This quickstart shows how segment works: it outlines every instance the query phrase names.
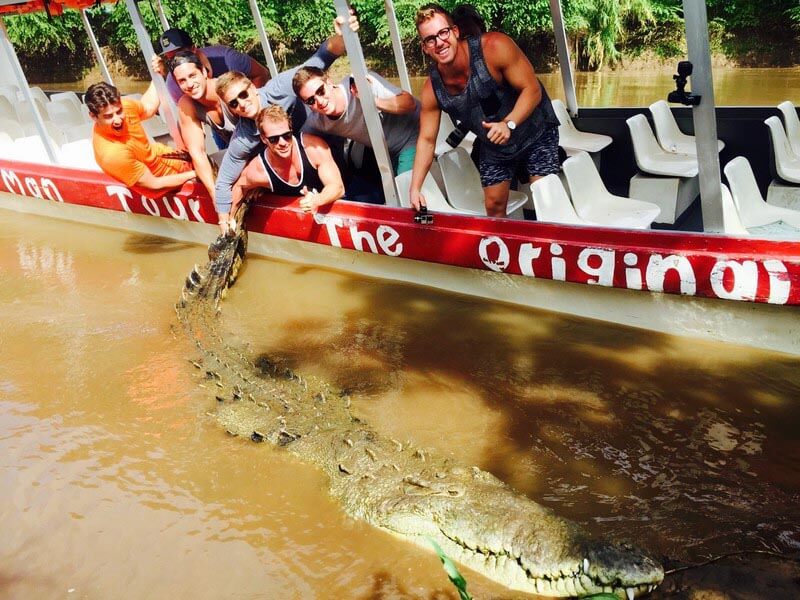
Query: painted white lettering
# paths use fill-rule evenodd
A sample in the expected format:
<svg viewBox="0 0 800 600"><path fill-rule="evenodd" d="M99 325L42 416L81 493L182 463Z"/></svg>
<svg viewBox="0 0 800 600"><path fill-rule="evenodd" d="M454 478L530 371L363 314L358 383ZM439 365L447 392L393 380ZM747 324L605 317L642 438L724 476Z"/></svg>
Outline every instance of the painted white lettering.
<svg viewBox="0 0 800 600"><path fill-rule="evenodd" d="M625 269L626 287L629 289L642 290L642 278L640 269L636 268L629 268L637 266L638 258L636 254L628 252L624 256L624 261L628 268Z"/></svg>
<svg viewBox="0 0 800 600"><path fill-rule="evenodd" d="M124 186L114 185L106 185L106 191L109 196L116 196L125 212L130 213L131 211L128 204L128 200L133 198L130 190Z"/></svg>
<svg viewBox="0 0 800 600"><path fill-rule="evenodd" d="M397 256L401 255L403 248L402 242L398 243L400 238L399 234L396 230L388 226L382 225L378 227L377 232L378 244L385 254L391 256ZM396 248L392 248L396 243Z"/></svg>
<svg viewBox="0 0 800 600"><path fill-rule="evenodd" d="M680 293L684 295L695 295L696 291L696 281L694 272L691 264L686 257L675 255L670 255L665 257L659 254L654 254L650 256L646 271L646 279L647 287L650 291L663 292L664 288L664 283L668 271L672 269L677 271L680 281Z"/></svg>
<svg viewBox="0 0 800 600"><path fill-rule="evenodd" d="M506 270L510 263L510 253L508 248L504 241L497 236L490 236L481 239L479 246L479 256L484 265L491 270L497 272L502 272ZM497 257L495 261L489 257L489 248L496 245L496 251Z"/></svg>
<svg viewBox="0 0 800 600"><path fill-rule="evenodd" d="M559 258L563 252L562 247L558 244L552 242L550 246L551 258L551 262L552 280L566 281L566 263L563 258Z"/></svg>
<svg viewBox="0 0 800 600"><path fill-rule="evenodd" d="M615 262L615 251L606 249L586 248L579 253L577 263L579 268L588 275L597 277L597 279L588 278L587 283L593 285L597 284L608 287L613 286L613 281ZM596 267L590 264L593 258L599 259L599 263Z"/></svg>
<svg viewBox="0 0 800 600"><path fill-rule="evenodd" d="M519 267L522 274L526 276L535 277L535 273L533 265L533 261L539 258L541 254L541 248L533 246L531 243L525 243L521 245L519 253Z"/></svg>
<svg viewBox="0 0 800 600"><path fill-rule="evenodd" d="M769 281L770 285L769 292L768 303L777 304L787 304L790 293L790 281L788 275L788 271L783 261L771 259L772 260L765 260L763 264L769 276Z"/></svg>
<svg viewBox="0 0 800 600"><path fill-rule="evenodd" d="M140 194L141 202L146 211L153 216L161 216L159 208L155 200Z"/></svg>
<svg viewBox="0 0 800 600"><path fill-rule="evenodd" d="M21 181L14 171L10 171L5 169L0 169L0 177L2 177L3 184L9 192L21 195L25 195L24 189Z"/></svg>
<svg viewBox="0 0 800 600"><path fill-rule="evenodd" d="M41 185L43 193L52 201L58 201L62 203L64 202L63 198L60 193L60 192L52 180L48 178L41 178Z"/></svg>
<svg viewBox="0 0 800 600"><path fill-rule="evenodd" d="M377 254L378 250L374 237L370 232L362 232L358 230L356 225L351 225L349 229L354 248L359 251L364 251L364 243L366 243L369 248L370 252Z"/></svg>
<svg viewBox="0 0 800 600"><path fill-rule="evenodd" d="M741 262L732 260L718 260L710 272L710 280L713 291L718 297L723 299L753 301L757 290L757 264L753 261L745 261ZM731 290L726 290L724 278L728 269L732 274L733 280Z"/></svg>
<svg viewBox="0 0 800 600"><path fill-rule="evenodd" d="M187 212L183 204L179 198L173 197L176 207L176 211L173 211L169 200L165 195L162 199L162 201L166 209L169 214L173 219L182 220L188 220Z"/></svg>
<svg viewBox="0 0 800 600"><path fill-rule="evenodd" d="M190 210L196 221L203 223L205 222L200 212L200 202L195 199L189 199L188 202Z"/></svg>
<svg viewBox="0 0 800 600"><path fill-rule="evenodd" d="M30 195L38 198L43 199L42 193L37 182L34 178L26 177L24 181L26 187Z"/></svg>
<svg viewBox="0 0 800 600"><path fill-rule="evenodd" d="M328 234L330 242L333 247L342 248L341 242L336 229L336 226L343 227L343 222L340 218L314 213L314 219L317 224L324 225Z"/></svg>

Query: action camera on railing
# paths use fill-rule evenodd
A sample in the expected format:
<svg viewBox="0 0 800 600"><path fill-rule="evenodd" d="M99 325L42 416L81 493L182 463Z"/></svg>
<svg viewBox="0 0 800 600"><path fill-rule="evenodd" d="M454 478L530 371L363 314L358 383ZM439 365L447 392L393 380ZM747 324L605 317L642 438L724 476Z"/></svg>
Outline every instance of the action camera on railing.
<svg viewBox="0 0 800 600"><path fill-rule="evenodd" d="M685 87L687 83L687 78L691 76L693 71L693 64L689 61L680 61L678 64L678 73L672 76L676 83L676 89L668 94L667 101L671 103L678 103L690 106L695 106L700 104L701 96L686 92Z"/></svg>
<svg viewBox="0 0 800 600"><path fill-rule="evenodd" d="M414 216L414 222L418 224L429 225L433 224L433 215L428 213L426 206L421 206Z"/></svg>

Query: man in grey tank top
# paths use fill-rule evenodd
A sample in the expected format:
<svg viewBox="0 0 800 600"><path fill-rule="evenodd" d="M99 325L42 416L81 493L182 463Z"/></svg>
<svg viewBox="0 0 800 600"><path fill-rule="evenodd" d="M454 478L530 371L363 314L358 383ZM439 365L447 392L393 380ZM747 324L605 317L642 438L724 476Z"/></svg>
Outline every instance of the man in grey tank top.
<svg viewBox="0 0 800 600"><path fill-rule="evenodd" d="M471 130L481 142L479 166L487 216L505 216L511 182L518 167L524 167L531 181L559 171L558 148L558 122L546 91L537 78L532 66L521 50L506 34L490 32L477 37L459 38L459 31L450 14L437 4L427 4L417 11L416 23L424 51L433 61L429 77L423 87L419 134L410 190L411 203L416 208L426 204L420 190L434 158L434 151L442 110Z"/></svg>

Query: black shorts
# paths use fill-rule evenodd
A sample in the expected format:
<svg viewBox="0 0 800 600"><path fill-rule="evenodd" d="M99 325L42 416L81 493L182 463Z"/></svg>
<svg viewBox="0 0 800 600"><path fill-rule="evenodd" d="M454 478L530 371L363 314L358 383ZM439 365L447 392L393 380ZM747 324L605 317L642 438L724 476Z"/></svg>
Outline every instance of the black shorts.
<svg viewBox="0 0 800 600"><path fill-rule="evenodd" d="M550 174L557 174L560 170L560 164L558 152L558 127L551 127L540 135L537 140L528 147L518 156L512 159L503 159L481 157L479 163L479 169L482 187L489 187L512 179L518 165L523 164L529 176L542 176Z"/></svg>

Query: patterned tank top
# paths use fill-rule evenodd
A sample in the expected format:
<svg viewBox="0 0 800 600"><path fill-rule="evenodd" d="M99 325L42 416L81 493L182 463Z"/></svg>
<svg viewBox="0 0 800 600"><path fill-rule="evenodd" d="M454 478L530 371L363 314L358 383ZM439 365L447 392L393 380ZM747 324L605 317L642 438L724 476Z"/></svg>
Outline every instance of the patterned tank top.
<svg viewBox="0 0 800 600"><path fill-rule="evenodd" d="M272 192L278 195L287 196L301 196L301 190L305 187L310 191L313 189L320 191L324 187L319 176L317 169L312 166L307 156L303 142L303 134L298 137L296 133L293 137L293 142L298 149L301 160L301 170L298 184L291 184L280 177L271 166L267 158L268 149L266 148L259 154L271 183Z"/></svg>

